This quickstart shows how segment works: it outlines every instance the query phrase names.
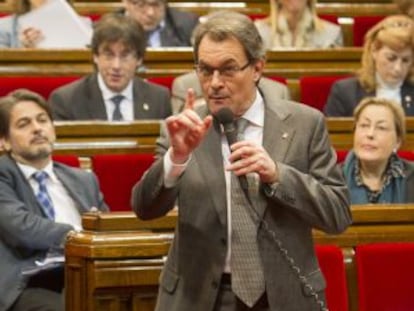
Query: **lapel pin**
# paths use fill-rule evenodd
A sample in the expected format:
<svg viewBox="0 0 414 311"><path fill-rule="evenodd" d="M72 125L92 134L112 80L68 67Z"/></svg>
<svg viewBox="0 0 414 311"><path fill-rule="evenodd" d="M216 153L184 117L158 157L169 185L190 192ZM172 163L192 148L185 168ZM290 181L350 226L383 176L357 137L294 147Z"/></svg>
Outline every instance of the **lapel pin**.
<svg viewBox="0 0 414 311"><path fill-rule="evenodd" d="M146 111L150 110L149 109L149 104L145 103L143 105L143 109Z"/></svg>
<svg viewBox="0 0 414 311"><path fill-rule="evenodd" d="M286 132L282 134L282 138L284 139L288 138L288 133Z"/></svg>

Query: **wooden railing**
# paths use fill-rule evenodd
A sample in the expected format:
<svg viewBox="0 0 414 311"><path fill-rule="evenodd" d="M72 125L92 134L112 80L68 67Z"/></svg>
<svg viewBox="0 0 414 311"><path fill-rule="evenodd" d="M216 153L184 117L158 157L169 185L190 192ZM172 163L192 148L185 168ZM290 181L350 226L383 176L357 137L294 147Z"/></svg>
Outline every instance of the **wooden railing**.
<svg viewBox="0 0 414 311"><path fill-rule="evenodd" d="M55 153L60 154L75 154L81 157L88 157L95 154L110 153L125 153L154 152L155 142L159 135L160 121L154 120L146 121L122 122L89 121L55 122L57 137L57 141L55 147ZM336 150L348 150L352 148L353 134L353 122L351 118L327 118L327 125L332 145ZM407 135L406 140L401 149L406 150L414 150L414 118L410 116L407 120Z"/></svg>
<svg viewBox="0 0 414 311"><path fill-rule="evenodd" d="M332 74L351 74L360 66L361 48L348 48L329 49L283 50L268 51L265 73L269 75L278 75L290 79L296 79L302 76ZM73 76L83 75L93 72L93 68L91 51L87 49L67 50L16 49L0 50L0 76L50 75ZM138 74L143 77L162 76L176 76L194 69L194 61L192 48L165 48L163 49L148 49L144 61L144 68L139 69Z"/></svg>
<svg viewBox="0 0 414 311"><path fill-rule="evenodd" d="M298 101L300 97L299 79L304 76L345 75L352 75L360 66L361 48L341 48L325 50L314 49L289 51L285 50L268 51L264 75L283 77L287 79L287 84L293 99ZM93 72L92 57L90 50L35 50L9 49L0 51L0 76L82 76ZM149 49L146 54L143 67L136 73L144 78L162 76L177 76L193 70L194 64L192 48L172 48L170 49Z"/></svg>
<svg viewBox="0 0 414 311"><path fill-rule="evenodd" d="M177 220L177 210L160 219L146 222L138 220L134 214L129 212L119 213L89 213L84 215L83 220L84 231L71 235L66 243L66 311L110 310L115 311L133 310L138 311L153 311L158 287L158 278L173 235L174 226ZM356 311L358 302L355 264L354 259L354 246L367 243L414 241L414 205L363 205L352 206L353 224L343 234L331 235L314 230L315 243L322 245L338 245L344 250L350 311Z"/></svg>

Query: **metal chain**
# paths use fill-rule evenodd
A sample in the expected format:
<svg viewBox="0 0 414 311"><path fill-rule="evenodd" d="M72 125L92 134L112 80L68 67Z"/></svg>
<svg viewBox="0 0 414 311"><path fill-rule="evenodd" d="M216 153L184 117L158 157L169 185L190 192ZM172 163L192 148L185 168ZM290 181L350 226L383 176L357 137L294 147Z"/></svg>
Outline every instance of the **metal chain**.
<svg viewBox="0 0 414 311"><path fill-rule="evenodd" d="M254 222L262 224L264 229L273 239L280 253L291 269L295 274L298 278L301 284L309 291L310 295L314 300L319 307L321 311L329 311L328 307L325 304L324 300L321 299L314 288L309 282L307 278L302 273L301 269L296 263L294 259L289 254L288 249L284 247L282 242L277 236L275 232L270 228L268 224L264 219L260 219L260 217L257 211L254 206L249 194L245 192L246 196L251 208L248 208L249 214L253 219Z"/></svg>

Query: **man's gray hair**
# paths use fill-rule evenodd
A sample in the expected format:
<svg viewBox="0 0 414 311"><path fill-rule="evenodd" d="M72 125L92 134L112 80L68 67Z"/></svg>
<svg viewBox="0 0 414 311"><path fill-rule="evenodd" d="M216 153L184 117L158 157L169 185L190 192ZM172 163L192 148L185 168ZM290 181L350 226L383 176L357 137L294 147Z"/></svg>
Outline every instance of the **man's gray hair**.
<svg viewBox="0 0 414 311"><path fill-rule="evenodd" d="M205 21L201 22L195 29L193 34L194 42L194 54L195 62L198 63L198 52L200 43L205 36L214 41L219 42L230 38L234 38L239 41L244 48L247 57L250 62L265 59L266 52L264 46L263 41L256 27L250 18L240 13L229 11L219 11L206 16Z"/></svg>

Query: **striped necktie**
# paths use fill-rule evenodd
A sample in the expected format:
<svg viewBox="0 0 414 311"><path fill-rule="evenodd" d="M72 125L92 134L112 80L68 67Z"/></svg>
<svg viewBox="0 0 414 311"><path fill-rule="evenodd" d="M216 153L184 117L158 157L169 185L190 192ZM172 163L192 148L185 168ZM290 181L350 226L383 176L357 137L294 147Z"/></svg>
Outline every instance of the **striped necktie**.
<svg viewBox="0 0 414 311"><path fill-rule="evenodd" d="M52 201L46 187L46 181L49 177L47 173L43 171L38 171L32 175L34 179L38 182L39 186L38 193L37 191L36 197L43 210L45 214L49 219L54 220L55 218L55 213Z"/></svg>

